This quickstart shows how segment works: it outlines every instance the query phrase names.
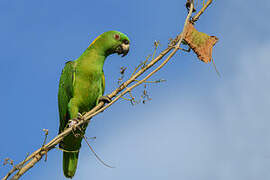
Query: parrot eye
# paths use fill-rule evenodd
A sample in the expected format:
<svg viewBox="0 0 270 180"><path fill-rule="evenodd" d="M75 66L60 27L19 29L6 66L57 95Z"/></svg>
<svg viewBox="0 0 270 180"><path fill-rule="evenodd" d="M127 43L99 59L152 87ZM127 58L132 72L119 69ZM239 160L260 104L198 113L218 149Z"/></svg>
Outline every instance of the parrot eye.
<svg viewBox="0 0 270 180"><path fill-rule="evenodd" d="M116 40L120 40L120 35L119 34L115 34L114 37Z"/></svg>

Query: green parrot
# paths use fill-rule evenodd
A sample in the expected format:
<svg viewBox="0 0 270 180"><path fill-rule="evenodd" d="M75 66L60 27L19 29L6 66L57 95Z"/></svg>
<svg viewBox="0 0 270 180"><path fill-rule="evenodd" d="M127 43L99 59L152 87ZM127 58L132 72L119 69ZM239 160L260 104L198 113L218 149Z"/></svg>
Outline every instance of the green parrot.
<svg viewBox="0 0 270 180"><path fill-rule="evenodd" d="M61 133L66 127L70 127L74 123L76 123L76 119L78 115L87 112L97 105L100 100L106 101L106 96L103 96L105 85L105 79L103 69L104 62L107 56L116 53L121 54L124 56L129 52L129 38L123 33L116 31L109 31L102 34L95 39L77 60L67 62L62 72L60 79L58 95L58 104L60 120L59 133ZM72 178L76 171L79 152L81 145L82 138L81 134L84 134L87 126L85 125L78 129L73 133L67 136L60 142L59 146L63 151L63 169L64 175L68 178Z"/></svg>

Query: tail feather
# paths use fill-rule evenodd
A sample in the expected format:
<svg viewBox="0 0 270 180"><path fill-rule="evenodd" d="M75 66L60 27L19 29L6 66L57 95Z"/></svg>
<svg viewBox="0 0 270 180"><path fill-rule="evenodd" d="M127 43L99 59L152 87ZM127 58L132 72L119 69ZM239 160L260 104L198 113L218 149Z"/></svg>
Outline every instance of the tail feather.
<svg viewBox="0 0 270 180"><path fill-rule="evenodd" d="M68 178L72 178L75 174L77 166L79 152L63 152L63 169L64 175Z"/></svg>

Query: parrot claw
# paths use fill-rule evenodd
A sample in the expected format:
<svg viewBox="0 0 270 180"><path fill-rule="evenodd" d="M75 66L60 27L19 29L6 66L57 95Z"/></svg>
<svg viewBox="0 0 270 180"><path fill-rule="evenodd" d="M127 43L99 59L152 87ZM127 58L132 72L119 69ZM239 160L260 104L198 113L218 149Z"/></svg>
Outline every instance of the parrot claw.
<svg viewBox="0 0 270 180"><path fill-rule="evenodd" d="M71 127L72 127L80 121L84 119L82 114L79 112L78 111L77 118L74 118L68 121L68 126Z"/></svg>
<svg viewBox="0 0 270 180"><path fill-rule="evenodd" d="M112 101L110 97L108 96L101 96L100 98L99 96L98 103L102 101L102 102L106 103L110 103Z"/></svg>
<svg viewBox="0 0 270 180"><path fill-rule="evenodd" d="M81 121L80 116L77 118L76 118L69 120L68 127L70 128L71 127L72 128L72 132L73 132L75 138L77 138L81 136L80 133L76 133L75 130L76 132L76 128L80 130L81 131L82 131L80 127L79 126L75 127L74 126L79 123L80 119Z"/></svg>
<svg viewBox="0 0 270 180"><path fill-rule="evenodd" d="M68 125L70 127L72 127L78 123L80 121L76 118L74 119L69 120Z"/></svg>
<svg viewBox="0 0 270 180"><path fill-rule="evenodd" d="M79 111L77 115L77 120L83 120L83 116Z"/></svg>

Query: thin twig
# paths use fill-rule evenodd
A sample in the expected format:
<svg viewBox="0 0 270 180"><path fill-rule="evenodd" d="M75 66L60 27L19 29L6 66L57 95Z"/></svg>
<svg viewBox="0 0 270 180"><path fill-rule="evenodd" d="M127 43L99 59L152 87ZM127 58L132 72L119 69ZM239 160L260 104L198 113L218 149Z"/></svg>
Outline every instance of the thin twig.
<svg viewBox="0 0 270 180"><path fill-rule="evenodd" d="M208 0L206 4L204 4L200 11L192 18L191 22L194 23L197 21L207 8L212 2L214 0Z"/></svg>
<svg viewBox="0 0 270 180"><path fill-rule="evenodd" d="M116 168L114 167L109 165L104 162L96 153L89 143L84 135L83 136L83 137L88 146L96 158L105 166L111 168Z"/></svg>
<svg viewBox="0 0 270 180"><path fill-rule="evenodd" d="M190 46L189 49L185 49L183 48L177 47L178 49L186 52L190 52L191 50ZM170 44L169 46L171 46ZM173 45L172 47L174 47Z"/></svg>
<svg viewBox="0 0 270 180"><path fill-rule="evenodd" d="M131 99L123 97L120 97L123 99L130 102L131 100Z"/></svg>
<svg viewBox="0 0 270 180"><path fill-rule="evenodd" d="M42 147L46 144L47 139L48 135L48 129L43 129L44 133L45 131L45 136Z"/></svg>
<svg viewBox="0 0 270 180"><path fill-rule="evenodd" d="M152 81L144 81L144 83L157 83L166 82L166 80L162 79L158 79L160 80ZM135 79L137 80L133 80L139 82L139 80Z"/></svg>
<svg viewBox="0 0 270 180"><path fill-rule="evenodd" d="M213 58L212 57L212 62L215 70L219 78L221 78L221 76L216 66Z"/></svg>

